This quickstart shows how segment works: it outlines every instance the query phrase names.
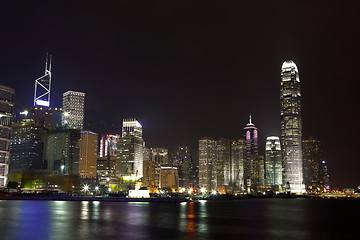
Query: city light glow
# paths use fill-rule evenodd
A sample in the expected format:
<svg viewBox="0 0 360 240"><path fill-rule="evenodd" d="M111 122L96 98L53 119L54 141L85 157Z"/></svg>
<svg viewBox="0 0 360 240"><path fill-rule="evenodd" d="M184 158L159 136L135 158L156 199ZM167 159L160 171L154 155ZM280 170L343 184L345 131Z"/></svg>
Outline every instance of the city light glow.
<svg viewBox="0 0 360 240"><path fill-rule="evenodd" d="M88 191L89 187L88 185L84 185L83 189L86 193Z"/></svg>

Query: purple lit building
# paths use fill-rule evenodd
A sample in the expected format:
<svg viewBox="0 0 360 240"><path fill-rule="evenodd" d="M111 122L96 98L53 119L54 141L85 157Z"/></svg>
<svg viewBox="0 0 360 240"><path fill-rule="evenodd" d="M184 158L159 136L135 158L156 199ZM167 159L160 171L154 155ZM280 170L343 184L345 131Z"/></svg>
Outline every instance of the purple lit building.
<svg viewBox="0 0 360 240"><path fill-rule="evenodd" d="M259 169L258 146L258 130L254 124L252 122L251 116L250 114L249 123L245 126L244 130L246 147L246 157L244 167L244 175L245 187L247 188L248 192L252 191L256 191L256 189L259 184Z"/></svg>

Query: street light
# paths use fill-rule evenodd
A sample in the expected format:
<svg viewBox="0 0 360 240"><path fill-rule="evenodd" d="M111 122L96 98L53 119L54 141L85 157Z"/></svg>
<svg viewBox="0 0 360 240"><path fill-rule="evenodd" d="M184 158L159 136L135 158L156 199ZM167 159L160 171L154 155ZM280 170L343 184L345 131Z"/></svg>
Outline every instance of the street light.
<svg viewBox="0 0 360 240"><path fill-rule="evenodd" d="M88 192L89 186L85 184L83 188L83 189L85 192L86 195L87 190Z"/></svg>
<svg viewBox="0 0 360 240"><path fill-rule="evenodd" d="M205 188L201 188L200 190L202 194L206 193L206 189Z"/></svg>

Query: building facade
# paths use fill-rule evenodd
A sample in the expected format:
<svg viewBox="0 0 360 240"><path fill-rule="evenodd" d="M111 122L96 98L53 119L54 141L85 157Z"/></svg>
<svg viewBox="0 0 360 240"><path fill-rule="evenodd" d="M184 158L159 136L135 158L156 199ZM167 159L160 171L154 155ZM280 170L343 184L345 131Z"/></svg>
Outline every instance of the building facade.
<svg viewBox="0 0 360 240"><path fill-rule="evenodd" d="M94 179L95 181L96 177L97 171L96 172L97 164L97 156L98 138L98 134L90 131L81 131L80 133L79 146L79 174L81 178L86 179Z"/></svg>
<svg viewBox="0 0 360 240"><path fill-rule="evenodd" d="M286 190L296 193L300 193L304 192L303 179L302 148L302 136L301 113L301 103L300 80L297 66L293 61L289 60L284 62L281 69L281 85L280 89L281 117L281 148L284 171L283 182L287 189Z"/></svg>
<svg viewBox="0 0 360 240"><path fill-rule="evenodd" d="M10 165L9 170L10 174L14 174L21 173L26 170L40 170L47 169L47 164L44 160L44 142L46 138L46 133L45 129L37 124L32 120L25 122L17 122L13 124L11 138Z"/></svg>
<svg viewBox="0 0 360 240"><path fill-rule="evenodd" d="M140 123L135 119L123 119L122 137L118 139L117 144L117 171L117 176L125 180L128 179L135 181L139 179L143 176L143 148L142 127Z"/></svg>
<svg viewBox="0 0 360 240"><path fill-rule="evenodd" d="M154 161L150 160L144 160L143 163L143 185L141 186L151 188L156 188L160 186L156 183L156 175L155 171L156 169L156 165ZM159 183L159 180L158 181Z"/></svg>
<svg viewBox="0 0 360 240"><path fill-rule="evenodd" d="M279 137L275 136L270 136L266 138L265 155L265 185L276 186L282 186L283 182L282 179L283 171L281 155L281 150L280 141Z"/></svg>
<svg viewBox="0 0 360 240"><path fill-rule="evenodd" d="M199 171L198 175L199 181L199 186L200 188L204 188L208 191L211 191L216 190L217 186L216 181L217 178L216 173L217 149L217 141L211 138L205 137L199 140Z"/></svg>
<svg viewBox="0 0 360 240"><path fill-rule="evenodd" d="M50 174L62 174L79 175L79 160L80 156L79 147L80 133L78 130L70 129L66 129L64 130L52 130L48 132L47 137L45 142L44 155L45 160L44 160L47 164L47 168Z"/></svg>
<svg viewBox="0 0 360 240"><path fill-rule="evenodd" d="M100 140L99 153L99 157L105 157L109 156L114 157L116 156L117 148L117 141L120 136L116 134L109 134L105 135L107 136L103 135Z"/></svg>
<svg viewBox="0 0 360 240"><path fill-rule="evenodd" d="M13 89L0 85L0 188L6 187L8 182L9 165L10 151L10 136L13 118L13 113L14 97L15 93L14 89Z"/></svg>
<svg viewBox="0 0 360 240"><path fill-rule="evenodd" d="M302 151L304 179L305 186L306 190L310 192L323 191L324 189L324 171L322 162L323 160L321 142L315 138L311 138L307 140L302 140Z"/></svg>
<svg viewBox="0 0 360 240"><path fill-rule="evenodd" d="M185 188L189 187L193 187L197 186L197 180L196 182L197 176L197 172L196 165L191 155L190 147L188 146L177 146L172 150L171 157L173 166L177 167L178 169L179 183L179 187Z"/></svg>
<svg viewBox="0 0 360 240"><path fill-rule="evenodd" d="M232 141L231 146L231 176L230 185L234 187L234 190L238 190L242 191L245 189L244 182L244 163L246 159L246 143L244 139L240 139L236 141Z"/></svg>
<svg viewBox="0 0 360 240"><path fill-rule="evenodd" d="M84 111L85 93L72 91L68 91L64 93L63 94L63 107L62 124L63 126L68 128L82 130L84 125Z"/></svg>
<svg viewBox="0 0 360 240"><path fill-rule="evenodd" d="M97 180L99 184L99 185L109 187L110 185L114 185L118 182L116 176L116 157L107 156L105 157L98 157L97 160L97 169L96 167L97 175Z"/></svg>
<svg viewBox="0 0 360 240"><path fill-rule="evenodd" d="M217 155L216 166L216 179L217 185L218 187L223 186L228 186L230 182L231 178L231 163L230 159L231 155L231 140L223 138L220 138L217 142Z"/></svg>
<svg viewBox="0 0 360 240"><path fill-rule="evenodd" d="M249 191L255 191L257 187L258 185L259 187L259 170L260 164L259 166L258 149L258 130L254 124L252 122L251 116L250 114L249 122L244 128L244 135L246 147L246 159L244 165L244 178L246 189Z"/></svg>
<svg viewBox="0 0 360 240"><path fill-rule="evenodd" d="M177 169L178 168L169 166L167 167L161 167L160 174L160 188L170 188L176 190L178 189L178 176Z"/></svg>
<svg viewBox="0 0 360 240"><path fill-rule="evenodd" d="M166 148L151 148L151 151L152 161L154 161L157 165L162 166L168 166L170 165L169 158L168 149Z"/></svg>

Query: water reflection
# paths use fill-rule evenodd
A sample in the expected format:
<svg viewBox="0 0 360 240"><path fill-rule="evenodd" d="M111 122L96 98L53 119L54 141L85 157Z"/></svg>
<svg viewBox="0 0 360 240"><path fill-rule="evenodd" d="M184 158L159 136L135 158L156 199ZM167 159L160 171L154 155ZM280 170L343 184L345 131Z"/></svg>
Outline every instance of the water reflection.
<svg viewBox="0 0 360 240"><path fill-rule="evenodd" d="M149 222L149 203L145 202L135 202L131 203L128 203L128 207L126 213L125 221L127 222L129 228L139 232L145 231L145 226L147 226Z"/></svg>
<svg viewBox="0 0 360 240"><path fill-rule="evenodd" d="M89 202L87 201L82 201L81 216L79 217L83 220L85 220L89 219Z"/></svg>
<svg viewBox="0 0 360 240"><path fill-rule="evenodd" d="M206 235L208 232L208 224L207 219L208 217L207 202L206 200L199 200L199 213L198 211L199 218L198 231L201 233Z"/></svg>
<svg viewBox="0 0 360 240"><path fill-rule="evenodd" d="M196 238L196 230L195 207L195 203L193 202L189 202L191 203L188 203L187 223L187 239L191 240Z"/></svg>
<svg viewBox="0 0 360 240"><path fill-rule="evenodd" d="M59 201L0 201L0 238L5 240L10 239L53 239L85 239L179 239L249 239L310 239L329 238L336 229L341 229L345 240L356 233L357 222L352 220L351 216L360 213L360 205L356 202L336 200L282 199L246 199L239 201L202 201L177 204L173 203L148 203Z"/></svg>
<svg viewBox="0 0 360 240"><path fill-rule="evenodd" d="M208 235L207 208L207 201L201 201L197 202L182 203L180 204L179 223L179 229L186 233L186 239L192 240L193 239L204 238L205 240Z"/></svg>
<svg viewBox="0 0 360 240"><path fill-rule="evenodd" d="M18 209L18 210L15 214L12 212L7 213L14 216L13 221L14 219L13 226L14 228L11 233L14 239L22 239L26 238L37 239L49 239L50 237L49 224L49 220L51 217L49 210L48 211L49 207L48 203L43 204L42 202L36 201L20 201L16 204Z"/></svg>

